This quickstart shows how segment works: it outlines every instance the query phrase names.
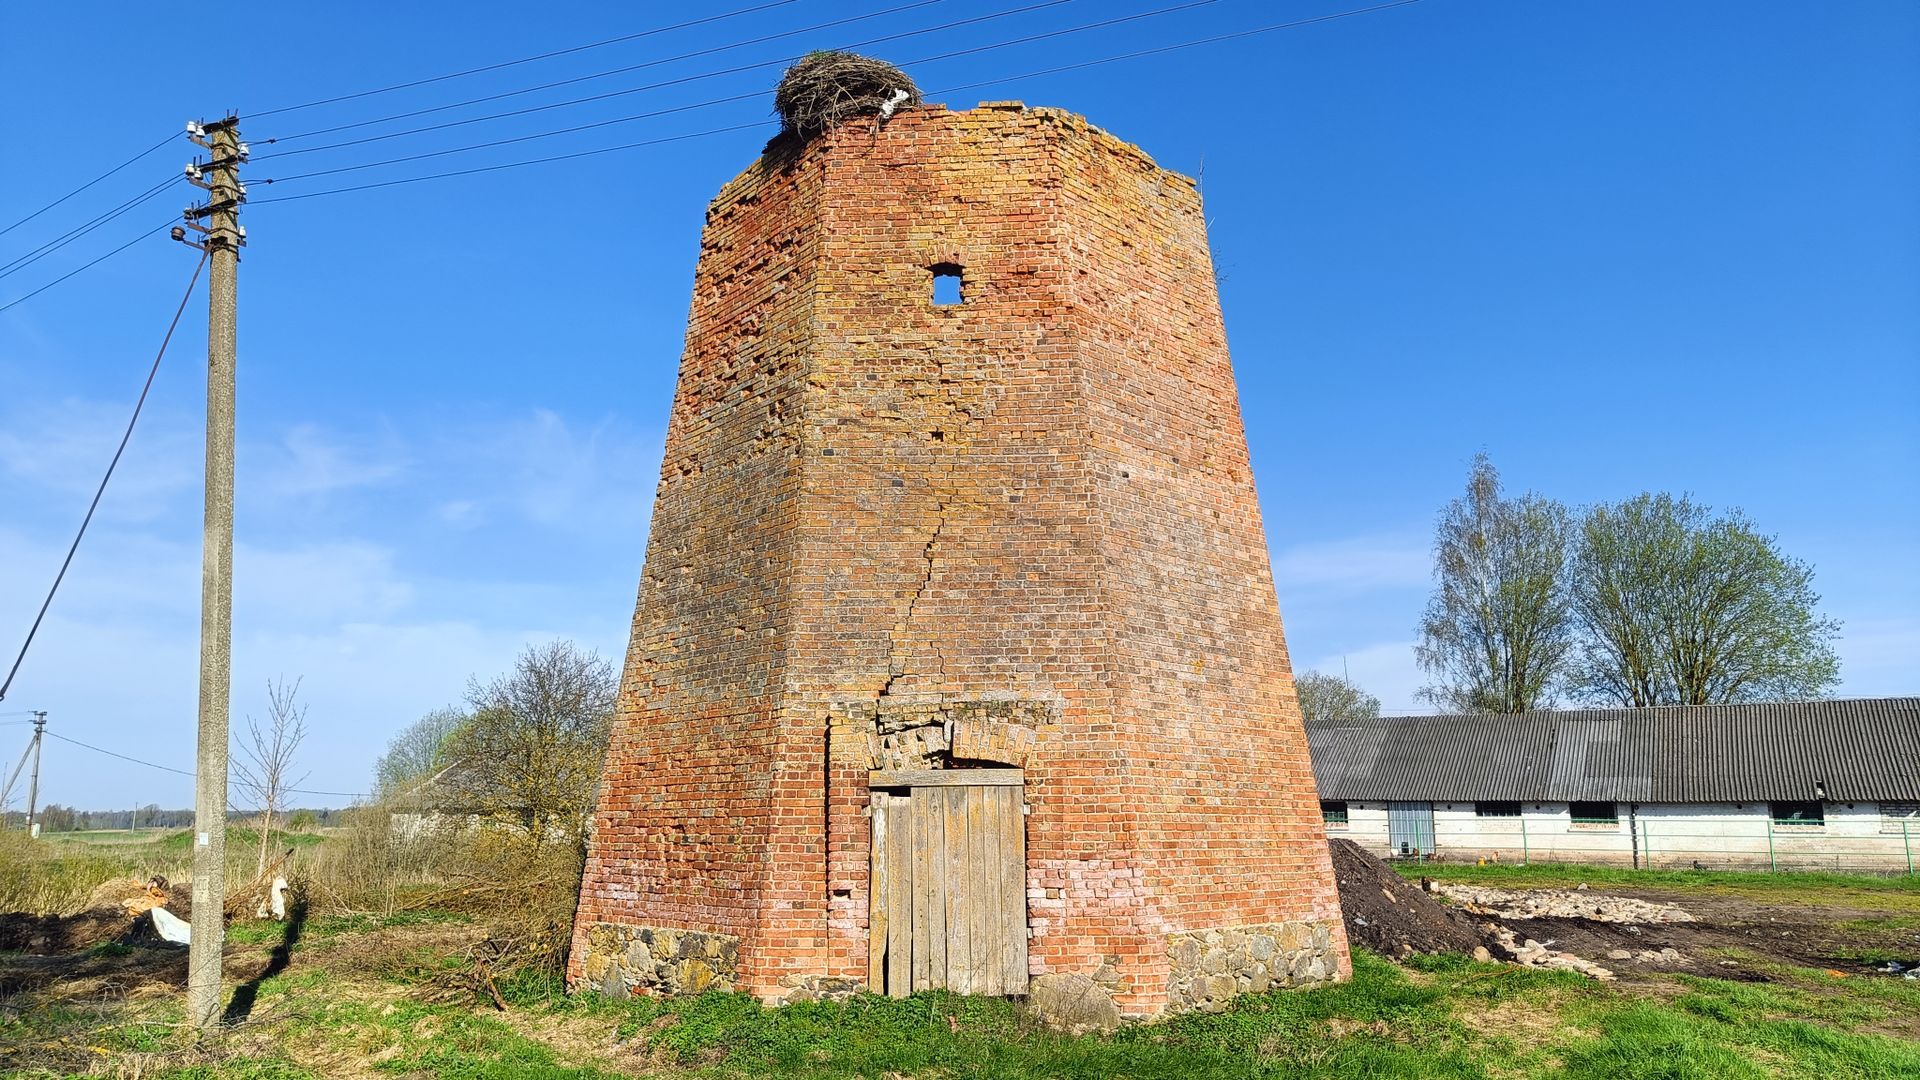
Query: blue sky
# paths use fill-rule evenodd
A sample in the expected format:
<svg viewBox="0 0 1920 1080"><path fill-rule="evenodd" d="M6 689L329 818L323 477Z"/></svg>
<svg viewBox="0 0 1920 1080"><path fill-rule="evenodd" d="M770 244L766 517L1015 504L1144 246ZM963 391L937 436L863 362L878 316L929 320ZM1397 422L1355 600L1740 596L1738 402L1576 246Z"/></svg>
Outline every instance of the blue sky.
<svg viewBox="0 0 1920 1080"><path fill-rule="evenodd" d="M1123 63L942 93L944 89L1363 5L1237 0L928 64L918 58L1163 7L1171 0L1079 1L869 47L954 108L1009 97L1078 111L1203 183L1231 344L1295 665L1349 671L1394 710L1417 707L1412 632L1427 591L1431 521L1485 449L1510 483L1577 504L1666 489L1746 512L1816 570L1826 612L1842 620L1843 693L1920 693L1920 7L1907 3L1540 3L1439 0ZM274 160L269 153L750 64L1023 6L1020 0L945 0L861 22L431 117L298 140L299 133L719 46L899 5L812 2L397 93L247 119L268 109L552 50L741 6L723 5L523 5L269 4L239 14L231 56L213 56L197 16L147 5L10 5L0 15L0 89L16 121L0 182L7 223L194 119L237 108L256 154L242 295L234 719L261 713L268 678L300 676L310 709L309 788L358 792L391 732L506 667L525 642L563 635L617 657L625 646L706 200L754 157L770 126L566 162L284 203L269 198L763 121L778 65L547 112ZM56 731L169 766L191 763L197 636L204 292L195 296L132 447L3 712L46 708ZM10 659L86 503L192 265L191 253L157 236L0 316L0 642ZM44 797L89 806L190 803L190 780L49 742ZM0 239L1 264L161 181L192 154L183 140ZM182 186L0 282L0 304L161 223L195 192ZM435 160L267 186L268 179L758 92L754 99ZM0 757L12 758L28 729L0 715Z"/></svg>

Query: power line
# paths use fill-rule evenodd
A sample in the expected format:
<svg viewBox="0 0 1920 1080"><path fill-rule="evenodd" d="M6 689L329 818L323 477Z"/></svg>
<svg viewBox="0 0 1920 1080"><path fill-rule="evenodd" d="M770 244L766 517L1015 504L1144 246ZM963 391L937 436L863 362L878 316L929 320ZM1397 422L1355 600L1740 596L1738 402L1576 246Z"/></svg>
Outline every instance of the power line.
<svg viewBox="0 0 1920 1080"><path fill-rule="evenodd" d="M127 426L48 592L4 681L0 683L0 701L4 699L62 582L111 478L129 442L153 383L159 366L206 261L205 254L197 263L186 290L167 329L136 402Z"/></svg>
<svg viewBox="0 0 1920 1080"><path fill-rule="evenodd" d="M764 96L763 89L732 96L560 129L371 162L269 178L256 182L265 185L269 185L349 172L526 142L668 115ZM771 121L757 121L742 127L763 126ZM715 130L737 130L736 127ZM277 200L258 200L265 203Z"/></svg>
<svg viewBox="0 0 1920 1080"><path fill-rule="evenodd" d="M0 278L4 278L99 227L117 218L132 209L150 200L183 178L176 175L167 179L130 200L28 253L0 267Z"/></svg>
<svg viewBox="0 0 1920 1080"><path fill-rule="evenodd" d="M1319 16L1306 18L1159 47L1131 52L1084 62L1047 68L997 79L986 80L943 88L931 93L945 93L1076 70L1233 40L1411 5L1421 0L1394 0L1386 3Z"/></svg>
<svg viewBox="0 0 1920 1080"><path fill-rule="evenodd" d="M512 60L368 90L287 106L252 112L252 118L280 114L402 90L585 51L772 9L792 3L797 0L774 0L770 2L655 29L611 38Z"/></svg>
<svg viewBox="0 0 1920 1080"><path fill-rule="evenodd" d="M805 53L684 76L673 79L583 97L435 124L316 146L254 156L255 162L352 146L569 107L736 74L785 65L803 58ZM1044 0L1037 3L919 29L875 37L840 47L852 49L910 38L1063 5L1074 0ZM1089 29L1176 10L1215 3L1220 0L1191 0L1186 4L1117 20L1103 22L985 47L992 48ZM390 120L439 111L499 98L509 97L567 83L563 82L454 104L324 130L335 131L381 123ZM939 0L921 0L916 3L878 13L885 14L922 6ZM566 82L576 82L621 72L607 72ZM637 70L655 65L650 63L619 71ZM298 135L275 141L288 141L306 136Z"/></svg>
<svg viewBox="0 0 1920 1080"><path fill-rule="evenodd" d="M153 153L177 138L177 134L169 134L166 138L68 193L0 230L0 236L5 234L59 205Z"/></svg>
<svg viewBox="0 0 1920 1080"><path fill-rule="evenodd" d="M265 140L263 144L275 144L455 109L470 105L504 99L646 69L696 57L712 55L745 47L873 19L940 3L945 0L914 0L907 3L866 14L837 19L796 29L657 59L638 64L504 92L472 98L448 104L394 114L374 119L337 125ZM285 151L259 156L258 160L295 153L311 152L354 143L348 142L296 151ZM941 29L1001 17L997 14L970 18L934 28ZM1037 7L1055 6L1072 0L1053 0Z"/></svg>
<svg viewBox="0 0 1920 1080"><path fill-rule="evenodd" d="M176 218L169 217L168 221L157 227L142 233L125 243L26 294L0 306L0 314L119 254L150 236L172 227Z"/></svg>
<svg viewBox="0 0 1920 1080"><path fill-rule="evenodd" d="M1421 0L1395 0L1391 2L1196 39L1180 43L943 88L927 93L940 94L1038 77L1166 53L1407 6ZM682 141L771 125L771 121L758 121L565 154L379 182L326 189L319 191L251 200L249 205L261 205L369 190L557 162ZM537 135L431 153L262 181L271 183L349 171L521 141ZM1004 46L982 46L913 62L920 64ZM657 115L726 102L753 95L742 95L643 115ZM557 134L641 118L632 117L550 133Z"/></svg>
<svg viewBox="0 0 1920 1080"><path fill-rule="evenodd" d="M253 206L299 200L329 195L383 188L446 178L485 173L587 157L650 146L655 146L735 131L769 127L774 123L768 119L752 122L572 153L420 176L276 197L249 200L248 205Z"/></svg>
<svg viewBox="0 0 1920 1080"><path fill-rule="evenodd" d="M195 775L192 771L162 765L109 750L47 730L46 735L88 750L125 761L166 772L191 777ZM292 793L354 798L368 798L368 793L354 793L296 788L286 788L287 792Z"/></svg>
<svg viewBox="0 0 1920 1080"><path fill-rule="evenodd" d="M765 91L755 91L559 129L371 162L270 178L259 183L272 184L438 157L569 134L760 97ZM907 62L906 66L915 66L1071 34L1211 4L1219 0L1191 0L1187 3L1152 11L930 56ZM281 157L343 147L568 105L576 102L556 104L454 122L358 140L267 155ZM943 25L936 30L1057 6L1072 0L1050 0L1042 3ZM786 57L721 72L692 76L674 82L683 82L746 70L784 65L799 57ZM620 91L602 97L630 94L674 84L662 83ZM893 37L918 35L933 31L923 30Z"/></svg>

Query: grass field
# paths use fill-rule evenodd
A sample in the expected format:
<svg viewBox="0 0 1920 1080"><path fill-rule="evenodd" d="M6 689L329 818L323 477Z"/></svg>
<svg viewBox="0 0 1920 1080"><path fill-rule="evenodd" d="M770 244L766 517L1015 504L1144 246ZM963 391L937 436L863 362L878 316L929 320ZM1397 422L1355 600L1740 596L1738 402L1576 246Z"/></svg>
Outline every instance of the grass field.
<svg viewBox="0 0 1920 1080"><path fill-rule="evenodd" d="M1474 865L1470 864L1396 862L1395 867L1412 880L1426 875L1445 880L1500 887L1566 889L1587 883L1590 887L1624 890L1672 890L1711 895L1736 896L1755 901L1793 905L1847 906L1856 901L1874 908L1920 914L1920 876L1886 876L1825 872L1761 872L1697 870L1654 870L1547 863Z"/></svg>
<svg viewBox="0 0 1920 1080"><path fill-rule="evenodd" d="M1776 1077L1891 1078L1920 1076L1920 981L1861 977L1745 956L1741 963L1767 980L1739 982L1680 972L1620 983L1452 957L1417 957L1404 964L1357 952L1354 979L1345 985L1243 998L1231 1011L1133 1026L1107 1036L1064 1037L1043 1030L1014 1002L930 993L899 1001L869 997L768 1009L739 994L666 1002L567 996L551 973L529 968L499 978L500 1010L474 979L474 945L491 931L485 918L445 910L315 915L293 930L271 923L236 924L231 935L232 963L269 972L244 987L244 1017L217 1043L195 1045L178 1032L179 993L171 986L91 978L17 994L0 1004L0 1077L113 1075L192 1080L330 1077L542 1078L661 1077L923 1080L1048 1078L1543 1077L1669 1080ZM1790 891L1796 902L1841 906L1878 928L1905 925L1919 891L1904 881L1691 873L1658 881L1661 890L1735 890L1751 901ZM1592 869L1447 867L1440 875L1501 885L1625 887L1654 877L1609 881ZM102 955L101 970L140 956Z"/></svg>

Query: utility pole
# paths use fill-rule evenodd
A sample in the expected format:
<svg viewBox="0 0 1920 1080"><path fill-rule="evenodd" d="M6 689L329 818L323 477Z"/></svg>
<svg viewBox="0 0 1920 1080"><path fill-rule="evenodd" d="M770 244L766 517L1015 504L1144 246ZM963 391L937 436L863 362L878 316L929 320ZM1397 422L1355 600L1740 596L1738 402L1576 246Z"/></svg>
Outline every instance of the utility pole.
<svg viewBox="0 0 1920 1080"><path fill-rule="evenodd" d="M223 1002L222 973L230 692L237 265L245 234L237 219L245 194L238 167L247 160L247 147L239 138L238 117L230 114L220 121L187 124L188 138L208 151L208 162L187 165L187 178L208 193L206 203L185 210L186 225L173 228L173 238L203 251L209 262L208 378L202 595L192 905L195 917L189 957L187 1022L202 1031L219 1024ZM199 241L187 238L188 229L200 235Z"/></svg>
<svg viewBox="0 0 1920 1080"><path fill-rule="evenodd" d="M32 744L32 769L30 775L29 796L25 821L28 838L37 837L36 812L41 755L47 712L43 710L33 712L35 729Z"/></svg>

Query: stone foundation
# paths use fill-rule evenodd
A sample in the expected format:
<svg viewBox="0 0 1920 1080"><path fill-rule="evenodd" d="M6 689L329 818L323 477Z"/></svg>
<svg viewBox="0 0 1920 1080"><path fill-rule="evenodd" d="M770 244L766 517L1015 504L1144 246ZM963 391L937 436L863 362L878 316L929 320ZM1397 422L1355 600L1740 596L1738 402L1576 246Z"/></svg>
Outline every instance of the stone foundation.
<svg viewBox="0 0 1920 1080"><path fill-rule="evenodd" d="M731 935L674 929L604 923L592 924L585 936L584 955L578 959L584 986L615 998L625 998L635 993L665 995L696 994L709 989L734 990L739 940Z"/></svg>
<svg viewBox="0 0 1920 1080"><path fill-rule="evenodd" d="M782 980L783 994L777 1002L782 1005L817 1000L842 1001L853 997L867 988L864 980L847 977L815 976L790 976Z"/></svg>
<svg viewBox="0 0 1920 1080"><path fill-rule="evenodd" d="M1275 988L1296 988L1334 981L1339 975L1339 955L1331 922L1292 921L1269 925L1190 931L1167 936L1170 967L1169 1012L1220 1011L1239 993L1258 993Z"/></svg>

